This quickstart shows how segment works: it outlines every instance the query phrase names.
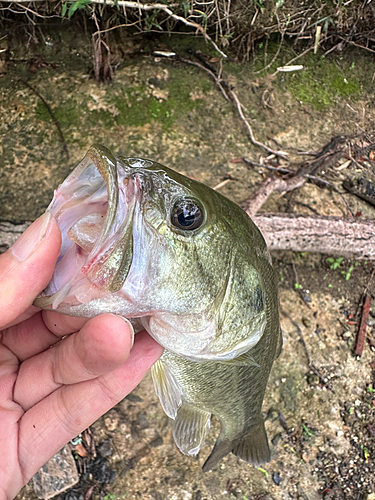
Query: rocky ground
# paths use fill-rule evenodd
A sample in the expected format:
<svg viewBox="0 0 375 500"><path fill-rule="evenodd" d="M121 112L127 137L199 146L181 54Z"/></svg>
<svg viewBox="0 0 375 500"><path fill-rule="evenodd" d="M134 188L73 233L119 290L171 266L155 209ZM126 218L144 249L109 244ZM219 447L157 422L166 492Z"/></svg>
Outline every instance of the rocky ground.
<svg viewBox="0 0 375 500"><path fill-rule="evenodd" d="M216 470L203 474L201 468L216 439L219 423L214 419L206 445L196 459L185 457L175 447L171 432L171 421L165 416L154 393L150 376L129 396L92 426L74 450L81 479L79 484L58 498L62 500L116 499L193 500L375 499L375 357L367 342L360 360L352 354L360 317L362 298L366 285L374 292L373 263L331 259L329 255L279 253L272 255L279 278L284 348L273 369L263 407L273 460L259 469L231 456L224 458ZM152 55L153 49L175 50L186 58L186 48L200 49L215 65L215 55L208 46L190 37L184 39L161 37L151 41L124 35L121 41L122 52L113 83L99 85L91 78L89 41L73 30L49 29L28 46L13 39L11 61L4 62L0 88L0 219L18 223L35 219L46 207L56 186L64 179L92 143L100 142L119 154L151 158L214 187L224 180L230 179L219 191L238 202L246 198L269 173L263 168L250 169L239 159L246 155L258 163L267 154L253 147L232 105L225 101L213 82L203 70ZM301 72L272 74L275 68L259 74L253 73L264 66L263 56L248 64L225 63L224 70L228 82L235 88L244 105L258 139L275 148L275 143L301 150L318 150L336 134L354 134L372 129L375 115L371 81L375 66L372 58L363 52L347 52L322 59L321 54L309 55L299 61L305 66ZM283 196L274 195L262 210L347 216L347 209L340 193L307 183L301 189ZM342 161L320 175L342 190L341 182L362 170L358 166L345 167ZM343 194L354 213L363 218L375 218L375 208L350 194ZM30 86L48 102L61 128L70 154L67 159L59 133L43 101ZM20 493L16 500L36 500L31 482ZM285 64L294 56L287 46L273 66ZM375 333L375 313L369 318L369 334Z"/></svg>

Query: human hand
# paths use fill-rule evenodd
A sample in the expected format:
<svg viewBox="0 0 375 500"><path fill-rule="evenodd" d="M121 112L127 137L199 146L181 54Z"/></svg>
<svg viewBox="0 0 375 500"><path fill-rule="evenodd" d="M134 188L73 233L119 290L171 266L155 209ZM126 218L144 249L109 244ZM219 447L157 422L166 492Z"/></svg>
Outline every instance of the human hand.
<svg viewBox="0 0 375 500"><path fill-rule="evenodd" d="M89 320L64 316L54 312L41 311L32 305L33 300L46 286L51 278L61 243L60 232L56 221L46 213L32 224L10 249L0 257L0 481L0 500L11 500L43 464L70 440L81 432L122 399L140 382L146 372L162 353L162 348L144 332L138 333L133 347L133 329L125 319L109 314L104 314Z"/></svg>

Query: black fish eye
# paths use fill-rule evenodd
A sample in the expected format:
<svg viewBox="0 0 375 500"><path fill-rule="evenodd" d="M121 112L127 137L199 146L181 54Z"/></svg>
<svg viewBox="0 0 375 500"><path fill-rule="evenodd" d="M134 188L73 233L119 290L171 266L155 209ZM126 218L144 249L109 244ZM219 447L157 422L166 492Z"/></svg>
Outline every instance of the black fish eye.
<svg viewBox="0 0 375 500"><path fill-rule="evenodd" d="M181 230L189 231L194 230L200 227L204 220L203 211L196 203L191 200L181 200L174 204L171 216L171 221L173 225L177 228Z"/></svg>

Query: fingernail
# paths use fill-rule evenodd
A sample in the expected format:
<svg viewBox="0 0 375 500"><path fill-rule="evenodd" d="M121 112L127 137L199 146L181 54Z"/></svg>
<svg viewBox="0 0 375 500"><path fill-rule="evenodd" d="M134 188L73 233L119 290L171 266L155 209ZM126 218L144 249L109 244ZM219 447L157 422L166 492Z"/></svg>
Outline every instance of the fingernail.
<svg viewBox="0 0 375 500"><path fill-rule="evenodd" d="M31 256L38 247L41 242L46 234L49 224L51 217L51 213L47 212L40 217L32 224L26 230L11 247L10 250L15 257L21 262L25 261L25 260Z"/></svg>
<svg viewBox="0 0 375 500"><path fill-rule="evenodd" d="M134 343L134 330L133 326L129 320L128 319L121 316L118 316L122 319L127 323L130 329L131 333L131 348L133 347Z"/></svg>

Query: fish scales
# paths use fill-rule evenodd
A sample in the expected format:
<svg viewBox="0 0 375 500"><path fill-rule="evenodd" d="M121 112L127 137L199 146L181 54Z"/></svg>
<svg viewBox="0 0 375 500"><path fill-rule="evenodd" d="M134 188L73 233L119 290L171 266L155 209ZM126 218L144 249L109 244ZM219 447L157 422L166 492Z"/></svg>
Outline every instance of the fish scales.
<svg viewBox="0 0 375 500"><path fill-rule="evenodd" d="M221 424L221 431L213 450L202 468L208 471L230 452L255 465L271 459L261 411L266 385L273 362L280 352L282 343L278 311L278 297L276 279L263 237L251 220L237 205L212 189L155 162L136 158L115 157L103 146L93 146L79 165L57 190L48 210L56 217L62 232L62 247L51 282L35 302L37 306L75 316L91 317L104 312L119 314L143 326L154 339L164 347L164 354L152 369L155 390L167 415L174 419L173 434L176 444L184 454L196 455L203 445L209 430L211 415L217 415Z"/></svg>

